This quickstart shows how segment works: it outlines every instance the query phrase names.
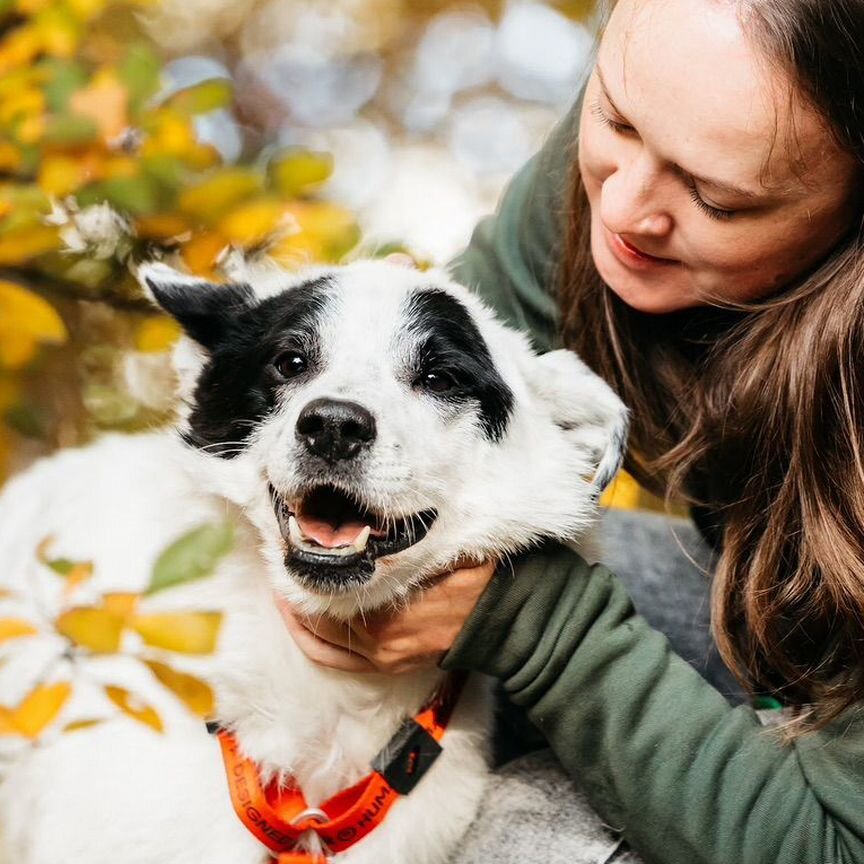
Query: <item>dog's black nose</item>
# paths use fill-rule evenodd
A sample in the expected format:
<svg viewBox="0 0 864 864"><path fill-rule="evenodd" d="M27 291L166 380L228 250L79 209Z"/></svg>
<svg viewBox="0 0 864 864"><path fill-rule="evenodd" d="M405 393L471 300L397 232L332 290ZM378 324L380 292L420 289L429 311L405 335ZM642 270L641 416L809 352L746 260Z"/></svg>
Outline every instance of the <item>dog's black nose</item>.
<svg viewBox="0 0 864 864"><path fill-rule="evenodd" d="M347 401L321 398L312 401L303 408L296 425L296 435L309 451L331 462L353 458L375 440L376 434L375 420L371 413L357 403Z"/></svg>

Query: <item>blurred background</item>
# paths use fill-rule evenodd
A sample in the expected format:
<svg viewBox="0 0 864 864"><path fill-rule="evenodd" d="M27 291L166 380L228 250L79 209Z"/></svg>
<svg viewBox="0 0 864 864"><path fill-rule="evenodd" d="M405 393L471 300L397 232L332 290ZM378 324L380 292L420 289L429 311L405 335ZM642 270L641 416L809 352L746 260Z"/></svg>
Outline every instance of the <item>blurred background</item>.
<svg viewBox="0 0 864 864"><path fill-rule="evenodd" d="M141 303L128 264L155 255L203 276L217 278L227 254L268 254L286 266L407 250L420 264L446 262L464 246L476 221L493 209L506 181L534 151L572 101L585 71L598 23L594 0L494 0L470 3L429 0L0 0L0 482L46 452L83 443L105 430L140 430L170 419L172 382L167 356L177 330ZM640 493L626 477L615 486L615 502L625 507L641 503Z"/></svg>

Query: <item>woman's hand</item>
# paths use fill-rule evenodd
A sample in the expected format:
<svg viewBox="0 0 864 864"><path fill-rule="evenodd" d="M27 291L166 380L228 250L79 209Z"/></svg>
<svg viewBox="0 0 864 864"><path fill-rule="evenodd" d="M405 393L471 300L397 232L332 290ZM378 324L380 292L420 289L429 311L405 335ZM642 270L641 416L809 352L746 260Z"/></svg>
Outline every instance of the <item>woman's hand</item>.
<svg viewBox="0 0 864 864"><path fill-rule="evenodd" d="M398 610L359 616L347 622L336 621L325 616L306 617L281 600L277 602L288 629L300 648L310 660L326 667L348 672L395 674L435 666L449 649L494 573L497 563L490 561L477 566L462 568L442 577L430 587L422 590L408 606Z"/></svg>

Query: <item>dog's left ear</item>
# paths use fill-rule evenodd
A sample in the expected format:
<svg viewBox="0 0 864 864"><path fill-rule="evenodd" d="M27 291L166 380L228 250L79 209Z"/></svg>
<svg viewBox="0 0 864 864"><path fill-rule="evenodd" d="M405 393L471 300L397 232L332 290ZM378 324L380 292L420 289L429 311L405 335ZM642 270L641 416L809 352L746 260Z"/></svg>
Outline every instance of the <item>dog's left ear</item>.
<svg viewBox="0 0 864 864"><path fill-rule="evenodd" d="M144 291L153 302L178 321L187 335L210 352L224 337L237 313L254 306L255 296L250 286L245 284L216 284L181 273L160 262L141 264L137 269L136 275Z"/></svg>
<svg viewBox="0 0 864 864"><path fill-rule="evenodd" d="M554 422L564 431L575 446L585 449L592 463L596 466L592 482L598 497L613 479L620 468L625 456L629 423L629 412L619 398L606 383L587 367L571 350L556 350L535 358L531 384L535 393L549 405Z"/></svg>

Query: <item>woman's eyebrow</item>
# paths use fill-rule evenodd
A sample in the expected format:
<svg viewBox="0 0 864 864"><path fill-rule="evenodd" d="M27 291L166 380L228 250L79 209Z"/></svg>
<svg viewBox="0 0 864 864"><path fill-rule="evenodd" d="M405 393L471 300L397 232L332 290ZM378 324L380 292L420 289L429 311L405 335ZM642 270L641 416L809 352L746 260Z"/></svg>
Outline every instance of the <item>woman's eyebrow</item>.
<svg viewBox="0 0 864 864"><path fill-rule="evenodd" d="M701 186L705 186L720 193L750 199L757 199L763 197L758 193L753 191L739 186L715 179L702 177L683 168L673 163L673 168L685 175Z"/></svg>
<svg viewBox="0 0 864 864"><path fill-rule="evenodd" d="M676 173L683 177L723 194L749 199L756 199L761 198L762 194L719 179L704 177L690 171L678 164L669 160L669 164ZM595 66L597 77L604 96L608 102L612 110L622 118L626 118L625 114L618 108L610 93L601 68L598 62Z"/></svg>

